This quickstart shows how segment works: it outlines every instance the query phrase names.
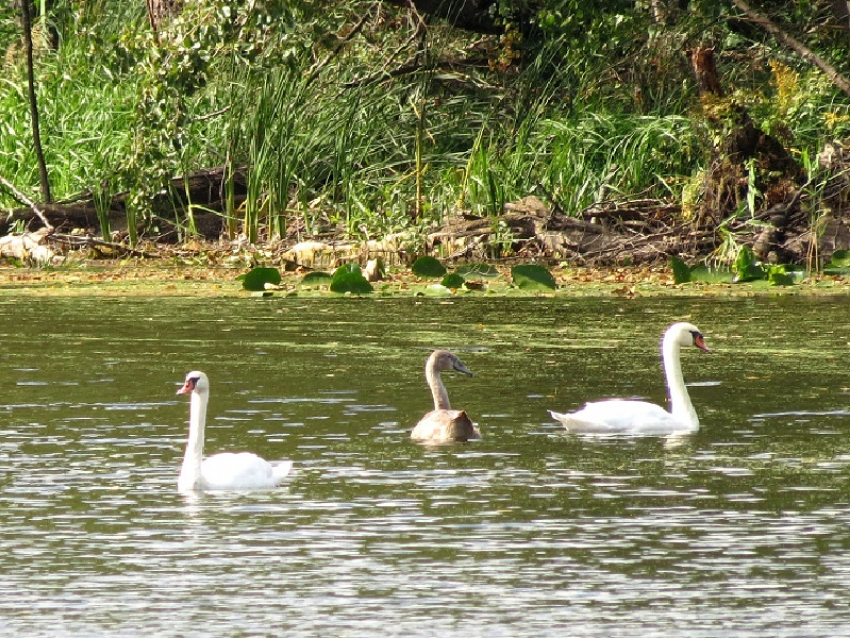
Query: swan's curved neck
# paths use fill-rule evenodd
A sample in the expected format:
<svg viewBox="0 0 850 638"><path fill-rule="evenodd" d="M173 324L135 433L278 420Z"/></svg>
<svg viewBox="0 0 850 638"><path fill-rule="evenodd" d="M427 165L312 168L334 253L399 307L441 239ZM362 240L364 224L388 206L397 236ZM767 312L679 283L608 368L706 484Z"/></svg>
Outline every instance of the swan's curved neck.
<svg viewBox="0 0 850 638"><path fill-rule="evenodd" d="M440 372L436 370L433 362L431 360L426 367L426 378L430 387L434 401L434 409L438 410L442 409L447 410L451 409L447 392L441 378Z"/></svg>
<svg viewBox="0 0 850 638"><path fill-rule="evenodd" d="M699 426L699 421L685 385L682 373L680 359L681 347L676 339L671 336L666 336L663 343L662 354L670 400L671 412L674 418L696 430Z"/></svg>
<svg viewBox="0 0 850 638"><path fill-rule="evenodd" d="M178 481L178 490L187 491L198 489L201 476L201 465L203 458L204 435L208 395L192 391L190 401L190 412L189 435L180 474Z"/></svg>

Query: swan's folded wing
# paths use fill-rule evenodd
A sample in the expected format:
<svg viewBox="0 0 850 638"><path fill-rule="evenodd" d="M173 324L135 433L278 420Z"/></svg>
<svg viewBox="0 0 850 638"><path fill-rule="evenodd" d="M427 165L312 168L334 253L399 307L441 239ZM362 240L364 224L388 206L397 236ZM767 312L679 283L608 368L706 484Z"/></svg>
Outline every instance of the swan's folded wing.
<svg viewBox="0 0 850 638"><path fill-rule="evenodd" d="M671 414L658 405L641 401L613 399L609 400L589 403L580 410L572 413L559 413L550 411L551 416L559 421L568 431L576 433L609 434L635 434L668 433L677 428L677 423Z"/></svg>
<svg viewBox="0 0 850 638"><path fill-rule="evenodd" d="M207 458L203 461L201 469L203 488L209 490L256 489L273 487L284 477L276 474L272 465L257 455L246 452L240 453L221 453Z"/></svg>

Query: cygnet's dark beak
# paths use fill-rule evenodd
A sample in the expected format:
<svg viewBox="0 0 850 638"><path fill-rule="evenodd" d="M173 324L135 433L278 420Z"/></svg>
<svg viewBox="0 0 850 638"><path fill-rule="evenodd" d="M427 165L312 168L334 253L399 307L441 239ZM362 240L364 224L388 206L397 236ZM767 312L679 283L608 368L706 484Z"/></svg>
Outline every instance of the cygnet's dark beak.
<svg viewBox="0 0 850 638"><path fill-rule="evenodd" d="M467 368L462 362L456 361L453 365L453 369L466 375L471 377L474 376L472 371Z"/></svg>

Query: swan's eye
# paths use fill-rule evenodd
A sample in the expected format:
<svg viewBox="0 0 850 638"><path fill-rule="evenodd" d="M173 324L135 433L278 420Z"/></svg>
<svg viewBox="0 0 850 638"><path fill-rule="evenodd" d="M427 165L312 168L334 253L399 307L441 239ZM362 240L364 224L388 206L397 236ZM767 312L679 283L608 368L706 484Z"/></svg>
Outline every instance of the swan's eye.
<svg viewBox="0 0 850 638"><path fill-rule="evenodd" d="M193 378L189 378L186 380L186 384L190 386L191 390L194 390L199 380L199 377L195 377Z"/></svg>

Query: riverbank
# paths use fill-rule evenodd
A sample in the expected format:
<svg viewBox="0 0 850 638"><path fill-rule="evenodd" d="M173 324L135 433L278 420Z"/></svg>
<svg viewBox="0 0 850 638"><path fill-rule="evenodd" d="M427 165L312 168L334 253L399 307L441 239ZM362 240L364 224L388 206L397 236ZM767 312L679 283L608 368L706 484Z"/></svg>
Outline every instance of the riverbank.
<svg viewBox="0 0 850 638"><path fill-rule="evenodd" d="M561 266L549 268L557 284L557 290L549 292L523 291L511 285L510 267L498 265L496 276L469 282L469 288L450 290L435 288L435 281L415 276L406 268L389 269L385 278L374 283L374 296L443 296L448 297L503 296L611 296L622 297L647 296L744 296L767 295L841 295L850 293L850 276L824 275L802 279L793 286L774 286L765 281L730 283L728 274L717 274L713 280L676 284L671 269L663 266L595 268ZM249 271L248 266L202 265L195 263L154 263L144 260L107 261L97 260L60 268L40 269L0 266L0 296L21 295L93 296L154 295L229 297L258 295L244 290L238 277ZM301 285L306 270L297 269L292 271L281 271L281 285L266 294L278 296L334 296L325 285Z"/></svg>

